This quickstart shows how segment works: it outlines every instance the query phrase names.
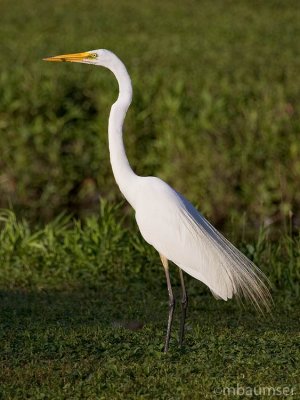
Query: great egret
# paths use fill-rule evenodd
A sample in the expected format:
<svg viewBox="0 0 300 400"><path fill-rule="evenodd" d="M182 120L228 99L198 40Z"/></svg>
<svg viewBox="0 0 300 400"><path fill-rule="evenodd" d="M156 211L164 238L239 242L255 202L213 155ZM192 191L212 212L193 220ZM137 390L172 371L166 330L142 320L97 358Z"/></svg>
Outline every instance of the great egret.
<svg viewBox="0 0 300 400"><path fill-rule="evenodd" d="M176 264L179 268L182 291L182 313L179 336L179 344L183 343L185 320L188 301L182 270L207 285L215 297L225 300L230 299L235 295L242 295L250 300L260 310L265 309L269 310L271 296L264 281L266 277L253 263L227 240L197 211L189 201L159 178L153 177L142 177L135 174L131 168L126 155L122 135L122 129L125 116L132 99L132 89L131 80L123 63L115 54L108 50L100 49L81 53L62 55L43 59L47 61L60 62L73 62L91 64L108 68L115 76L119 85L119 95L117 100L111 107L108 126L110 159L114 177L122 193L134 209L137 223L143 238L159 252L165 272L169 297L169 313L164 351L168 352L175 301L170 280L168 259Z"/></svg>

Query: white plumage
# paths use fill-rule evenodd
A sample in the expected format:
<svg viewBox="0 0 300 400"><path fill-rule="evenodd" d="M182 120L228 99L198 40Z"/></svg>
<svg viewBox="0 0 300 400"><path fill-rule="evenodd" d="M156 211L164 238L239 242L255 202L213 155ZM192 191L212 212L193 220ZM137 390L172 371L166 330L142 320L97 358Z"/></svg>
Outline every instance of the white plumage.
<svg viewBox="0 0 300 400"><path fill-rule="evenodd" d="M144 239L154 247L157 251L189 274L207 285L215 296L224 300L231 299L234 294L241 294L250 299L258 309L264 306L268 309L269 292L263 281L266 279L262 272L245 256L227 240L196 210L190 202L163 181L154 177L140 178L140 187L135 206L137 223Z"/></svg>
<svg viewBox="0 0 300 400"><path fill-rule="evenodd" d="M183 339L187 297L181 269L208 286L215 297L225 300L230 299L235 295L242 295L251 300L258 310L269 309L271 298L270 294L264 282L265 276L256 266L227 240L193 207L191 203L160 179L153 177L139 177L132 171L125 152L122 134L122 129L127 110L131 102L132 96L131 80L123 63L110 51L100 49L81 53L58 56L45 59L49 61L64 61L77 62L103 66L112 71L119 83L119 95L117 100L112 106L109 118L109 147L111 164L116 181L122 193L135 210L137 223L144 239L156 249L160 254L166 274L169 296L169 314L168 327L164 350L168 350L173 313L175 304L169 274L168 260L172 261L179 267L182 290L182 318L180 332L180 344Z"/></svg>

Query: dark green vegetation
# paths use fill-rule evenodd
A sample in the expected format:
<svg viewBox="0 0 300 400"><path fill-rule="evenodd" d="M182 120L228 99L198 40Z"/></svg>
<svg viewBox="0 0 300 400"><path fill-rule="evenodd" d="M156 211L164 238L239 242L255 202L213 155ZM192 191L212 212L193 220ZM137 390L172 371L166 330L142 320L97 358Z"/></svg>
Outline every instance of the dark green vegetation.
<svg viewBox="0 0 300 400"><path fill-rule="evenodd" d="M299 106L300 102L299 3L294 1L195 1L173 2L104 0L100 2L60 0L37 2L30 0L15 2L3 0L1 4L0 49L2 54L0 68L0 144L1 150L0 205L14 204L15 209L34 218L48 219L64 209L80 212L97 204L98 197L112 198L120 197L111 173L107 145L107 122L109 109L117 94L117 85L111 72L84 65L44 64L41 59L47 56L102 47L115 51L126 64L133 80L134 101L126 122L126 143L131 163L139 174L155 174L165 179L201 207L202 211L220 226L232 218L242 225L246 211L249 227L282 222L291 210L294 214L294 222L299 225L300 198L299 183L300 175Z"/></svg>
<svg viewBox="0 0 300 400"><path fill-rule="evenodd" d="M2 212L1 217L2 224L0 257L1 263L0 277L1 351L0 386L4 399L191 399L216 398L215 392L227 387L288 387L289 392L299 393L299 369L300 357L299 342L300 238L283 237L274 245L262 231L257 242L240 247L261 266L273 283L274 306L273 315L259 316L249 307L240 306L233 301L227 303L215 301L203 284L186 277L190 298L186 343L183 349L179 350L176 340L180 308L178 304L172 341L168 355L162 353L167 314L167 294L163 271L158 255L140 237L132 221L127 221L129 229L125 229L119 210L103 203L98 218L89 217L85 224L71 223L69 219L61 217L41 230L31 231L25 223L18 223L12 213ZM176 296L180 298L178 272L174 266L171 270Z"/></svg>
<svg viewBox="0 0 300 400"><path fill-rule="evenodd" d="M4 210L0 216L0 399L194 399L235 397L217 395L225 387L287 387L294 400L299 396L299 338L300 240L297 231L300 224L300 143L299 139L300 69L299 37L300 33L300 3L293 1L170 1L62 0L44 1L24 0L17 2L2 0L0 4L1 23L0 28L0 207L14 206L15 214ZM103 197L112 202L121 198L110 170L106 131L109 109L117 94L117 85L111 72L84 65L42 63L42 57L69 52L82 51L101 47L115 51L126 64L133 80L134 100L126 122L125 140L130 161L138 174L161 176L189 198L260 266L272 282L275 306L272 316L258 317L250 307L243 308L235 302L216 302L201 283L187 277L190 299L190 306L186 346L180 350L176 343L179 309L169 355L161 353L167 315L167 296L163 271L157 254L140 237L131 215L124 217L124 205L118 209L102 202L99 213L98 200ZM96 216L78 222L66 217L52 218L63 210L82 217L92 210ZM174 266L171 276L179 298L179 280ZM278 229L258 230L263 225Z"/></svg>
<svg viewBox="0 0 300 400"><path fill-rule="evenodd" d="M251 308L239 306L236 302L216 302L203 285L192 279L187 279L190 297L190 306L185 348L178 349L174 332L169 355L165 355L161 352L167 316L167 295L162 268L158 256L140 237L135 228L124 229L118 210L102 203L98 218L88 218L85 224L71 222L66 218L59 218L39 231L32 232L25 223L18 223L12 213L1 213L2 226L0 255L1 261L1 358L0 379L3 398L61 399L121 399L128 398L187 399L216 398L214 391L227 387L246 386L274 386L287 387L297 393L299 373L299 317L300 261L299 238L283 237L275 246L262 232L257 242L243 247L244 251L265 270L272 282L275 305L273 316L258 317ZM179 282L175 266L171 271L176 292L179 298ZM175 329L178 329L178 306Z"/></svg>

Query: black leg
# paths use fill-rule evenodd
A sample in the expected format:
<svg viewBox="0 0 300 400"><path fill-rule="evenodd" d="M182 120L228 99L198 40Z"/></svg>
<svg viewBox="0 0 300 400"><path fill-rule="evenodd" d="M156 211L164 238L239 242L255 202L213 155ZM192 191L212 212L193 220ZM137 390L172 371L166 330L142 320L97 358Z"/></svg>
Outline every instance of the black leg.
<svg viewBox="0 0 300 400"><path fill-rule="evenodd" d="M168 322L167 331L164 348L164 349L165 354L168 350L171 332L172 323L174 310L175 308L175 300L172 289L170 278L168 262L167 258L161 255L160 255L162 263L163 264L166 276L168 292L169 296L169 309Z"/></svg>
<svg viewBox="0 0 300 400"><path fill-rule="evenodd" d="M182 293L181 305L182 313L180 326L179 339L179 343L180 347L182 346L184 338L185 324L186 315L188 303L188 299L187 294L185 287L184 281L183 272L181 268L179 268L180 279L181 283Z"/></svg>

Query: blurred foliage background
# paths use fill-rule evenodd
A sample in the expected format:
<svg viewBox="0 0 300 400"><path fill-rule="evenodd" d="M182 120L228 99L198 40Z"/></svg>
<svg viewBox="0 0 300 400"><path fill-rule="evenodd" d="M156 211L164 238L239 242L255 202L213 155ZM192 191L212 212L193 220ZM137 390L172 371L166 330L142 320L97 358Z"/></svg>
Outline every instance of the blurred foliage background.
<svg viewBox="0 0 300 400"><path fill-rule="evenodd" d="M85 65L43 63L42 57L99 48L110 48L125 62L133 81L134 100L126 120L125 139L129 160L139 175L155 175L164 179L198 206L210 220L225 230L234 223L239 227L246 225L249 232L262 225L282 229L289 218L294 227L300 226L300 143L299 139L300 69L300 3L296 1L197 1L189 0L184 2L144 0L121 1L111 0L94 1L58 0L46 1L24 0L16 2L2 0L0 4L1 19L0 32L0 91L0 207L13 207L17 214L36 222L47 222L63 210L82 216L98 210L99 197L113 200L121 198L110 168L107 138L107 123L110 107L117 95L117 83L109 71Z"/></svg>
<svg viewBox="0 0 300 400"><path fill-rule="evenodd" d="M299 316L300 272L300 203L300 143L299 139L300 69L300 2L295 0L166 0L162 1L148 0L0 0L0 209L0 250L0 325L1 335L0 364L0 399L134 399L138 398L183 399L216 398L220 388L288 388L295 399L299 391ZM123 201L110 167L107 134L107 124L110 108L118 94L116 80L108 70L86 65L45 63L41 58L105 47L115 52L125 63L133 80L134 99L126 120L124 137L130 162L138 174L159 176L185 195L252 260L264 271L272 283L274 302L273 317L258 318L234 302L216 302L203 285L187 276L190 299L187 330L187 345L180 350L174 341L180 314L176 315L170 354L166 357L160 352L166 317L166 289L158 254L140 236L129 206ZM137 332L126 328L126 321L141 322L143 328ZM174 269L172 276L174 292L179 297L179 276Z"/></svg>

